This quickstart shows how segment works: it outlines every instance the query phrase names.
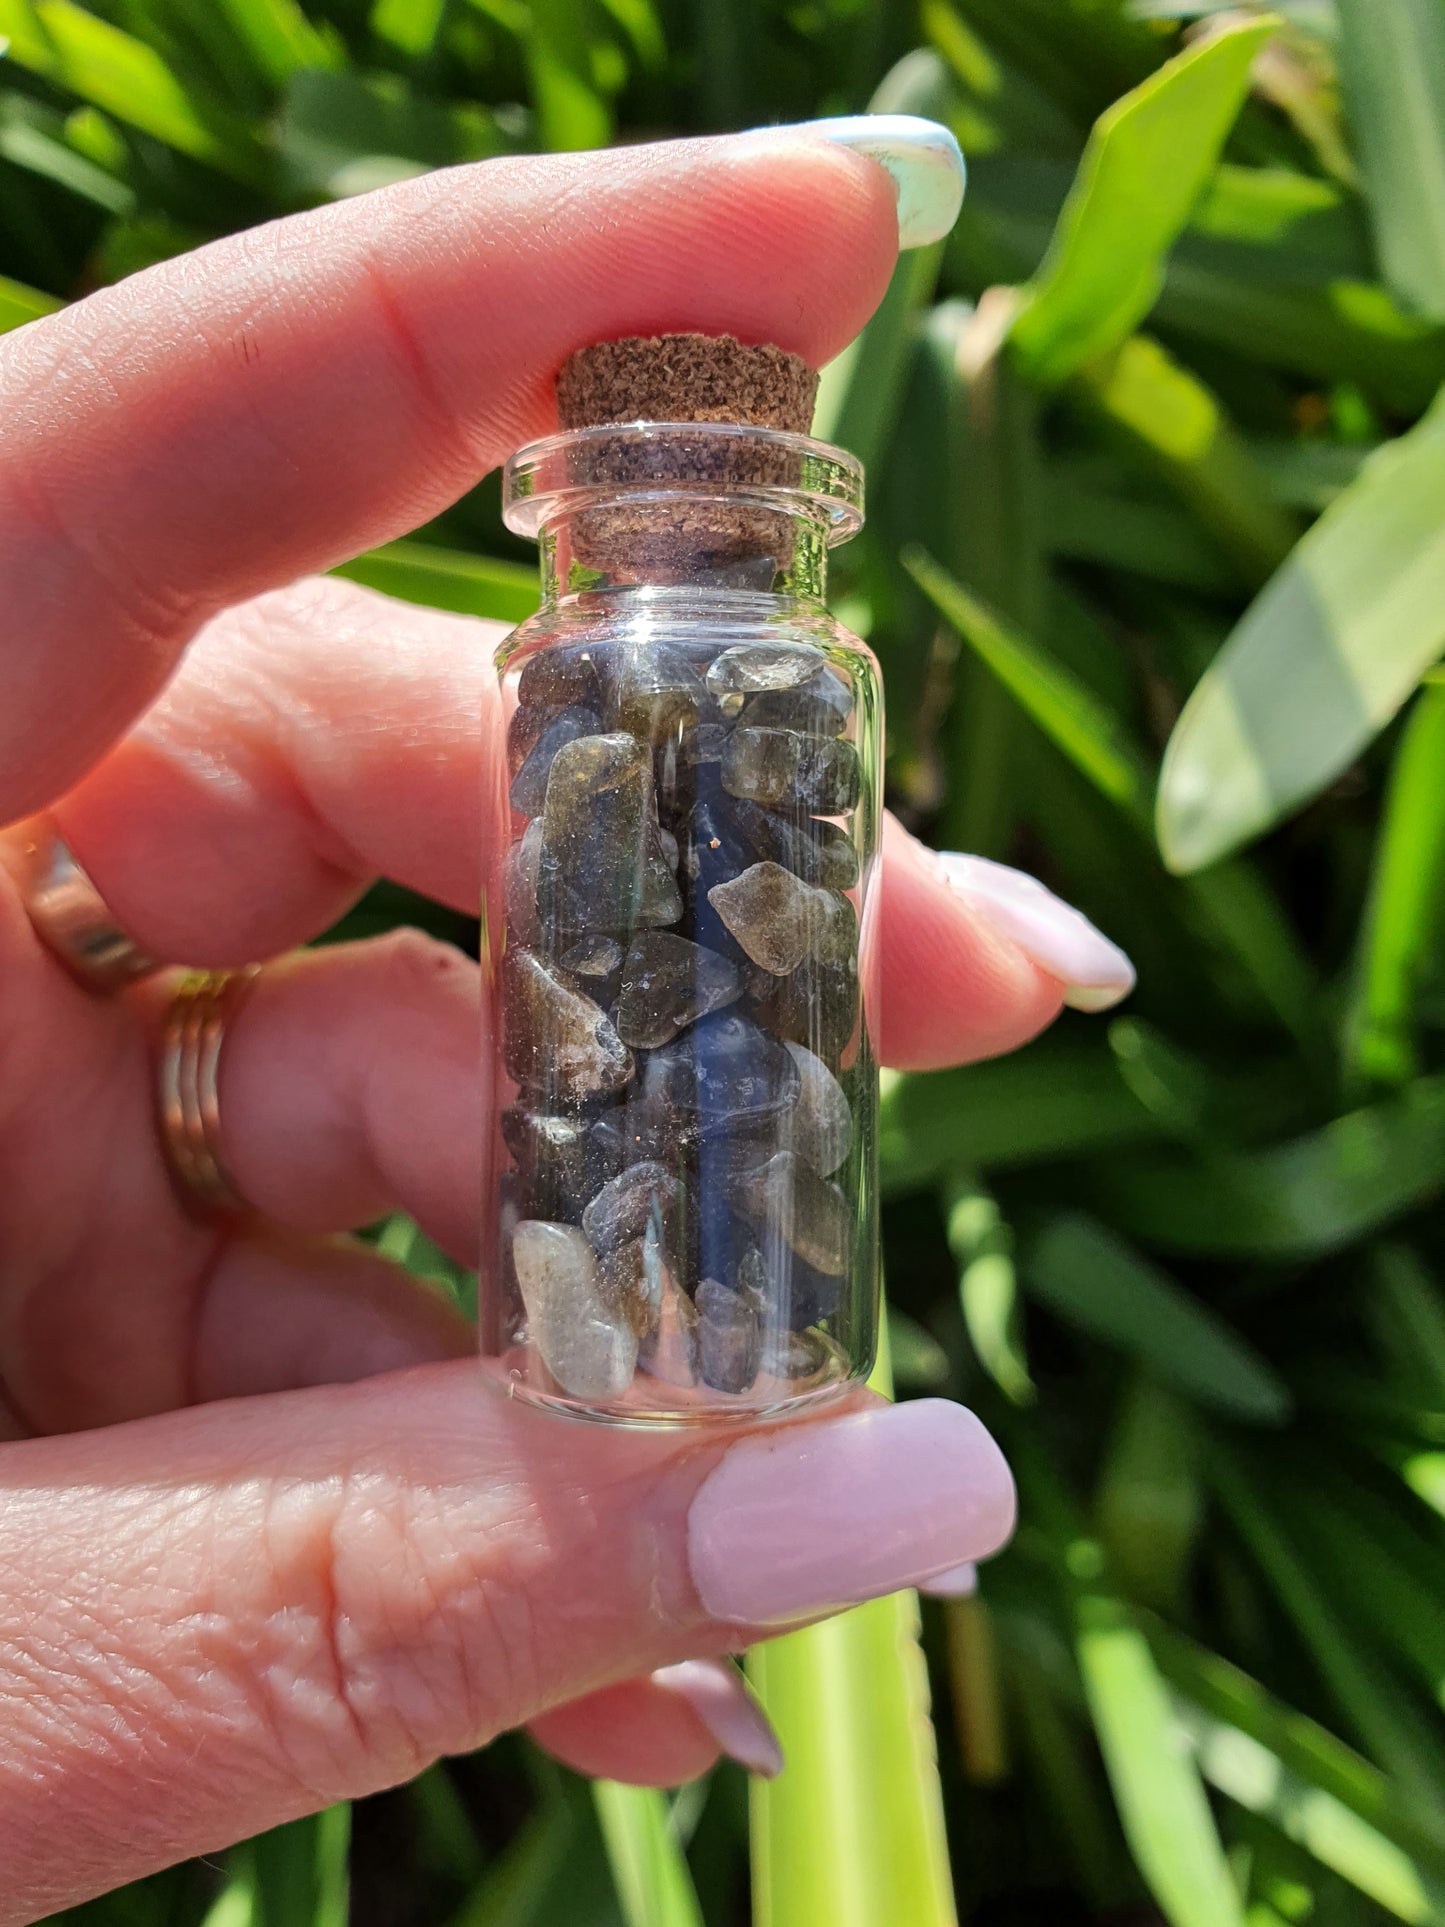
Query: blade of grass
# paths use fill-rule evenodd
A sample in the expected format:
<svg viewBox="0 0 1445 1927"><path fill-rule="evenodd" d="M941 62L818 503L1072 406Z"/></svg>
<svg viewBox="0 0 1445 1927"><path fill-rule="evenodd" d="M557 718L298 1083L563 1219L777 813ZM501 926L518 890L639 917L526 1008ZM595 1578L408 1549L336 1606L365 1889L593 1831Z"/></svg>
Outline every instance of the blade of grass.
<svg viewBox="0 0 1445 1927"><path fill-rule="evenodd" d="M671 1823L667 1798L657 1789L623 1785L610 1781L595 1781L591 1790L626 1927L702 1927L702 1915L684 1854Z"/></svg>
<svg viewBox="0 0 1445 1927"><path fill-rule="evenodd" d="M1048 1042L1013 1057L953 1071L907 1076L885 1073L881 1112L880 1149L884 1193L895 1195L920 1188L962 1166L995 1170L1022 1166L1094 1150L1105 1152L1159 1138L1159 1123L1124 1084L1111 1061L1100 1052Z"/></svg>
<svg viewBox="0 0 1445 1927"><path fill-rule="evenodd" d="M215 0L219 8L245 43L258 67L278 86L302 67L335 67L344 63L344 52L336 35L312 23L296 0Z"/></svg>
<svg viewBox="0 0 1445 1927"><path fill-rule="evenodd" d="M1445 1877L1426 1869L1337 1801L1290 1774L1268 1750L1244 1734L1193 1709L1184 1710L1183 1720L1204 1777L1217 1789L1252 1812L1268 1817L1287 1838L1307 1850L1314 1858L1402 1921L1432 1927L1445 1923Z"/></svg>
<svg viewBox="0 0 1445 1927"><path fill-rule="evenodd" d="M370 17L371 29L376 36L410 59L422 59L433 50L446 9L446 0L375 0Z"/></svg>
<svg viewBox="0 0 1445 1927"><path fill-rule="evenodd" d="M1442 401L1415 430L1371 456L1358 480L1326 511L1245 615L1189 699L1168 745L1161 774L1157 813L1159 846L1170 869L1196 871L1272 826L1338 775L1399 709L1445 646L1445 542L1440 511L1445 499L1445 405Z"/></svg>
<svg viewBox="0 0 1445 1927"><path fill-rule="evenodd" d="M557 1781L451 1919L448 1927L617 1927L618 1917L608 1867L592 1807L580 1783Z"/></svg>
<svg viewBox="0 0 1445 1927"><path fill-rule="evenodd" d="M1195 1764L1181 1750L1178 1720L1143 1636L1119 1601L1085 1590L1076 1607L1078 1659L1095 1726L1125 1831L1141 1873L1172 1927L1244 1927L1243 1913Z"/></svg>
<svg viewBox="0 0 1445 1927"><path fill-rule="evenodd" d="M1435 320L1445 319L1445 14L1434 0L1335 0L1340 30L1340 67L1384 278L1404 305Z"/></svg>
<svg viewBox="0 0 1445 1927"><path fill-rule="evenodd" d="M754 1927L948 1927L957 1927L916 1596L903 1591L751 1650L747 1671L782 1741L786 1765L778 1780L750 1782ZM885 1343L872 1384L885 1392L891 1387Z"/></svg>
<svg viewBox="0 0 1445 1927"><path fill-rule="evenodd" d="M1343 1023L1345 1068L1357 1078L1399 1085L1418 1070L1418 998L1425 974L1435 963L1445 889L1445 686L1427 681L1410 712L1395 755L1376 843L1372 881L1361 938L1356 987Z"/></svg>
<svg viewBox="0 0 1445 1927"><path fill-rule="evenodd" d="M1290 1413L1290 1394L1268 1363L1224 1321L1108 1229L1078 1213L1054 1217L1026 1249L1021 1269L1026 1289L1063 1318L1135 1358L1154 1377L1196 1403L1255 1424L1278 1424Z"/></svg>
<svg viewBox="0 0 1445 1927"><path fill-rule="evenodd" d="M1038 631L1047 602L1046 530L1048 523L1035 396L1000 353L998 333L986 297L972 314L956 302L934 311L924 332L920 358L937 388L936 441L931 449L933 473L948 478L936 504L942 515L916 525L915 535L936 544L949 570L1030 633ZM937 834L944 846L997 857L1006 854L1015 829L1020 789L1019 740L1027 726L996 676L971 655L955 666L953 698L946 728L949 784Z"/></svg>
<svg viewBox="0 0 1445 1927"><path fill-rule="evenodd" d="M959 1268L959 1295L966 1331L981 1364L1005 1395L1016 1405L1031 1405L1037 1396L1023 1343L1011 1229L1002 1218L998 1204L974 1176L953 1179L945 1194L946 1234Z"/></svg>
<svg viewBox="0 0 1445 1927"><path fill-rule="evenodd" d="M65 303L56 297L28 287L0 274L0 334L22 326L28 322L59 310Z"/></svg>
<svg viewBox="0 0 1445 1927"><path fill-rule="evenodd" d="M412 1812L417 1857L427 1868L434 1868L458 1883L470 1885L482 1874L484 1855L465 1805L443 1762L436 1762L411 1782L406 1791Z"/></svg>
<svg viewBox="0 0 1445 1927"><path fill-rule="evenodd" d="M224 1885L202 1918L201 1927L260 1927L256 1909L254 1873L249 1861L243 1860L242 1866L229 1874Z"/></svg>
<svg viewBox="0 0 1445 1927"><path fill-rule="evenodd" d="M591 56L596 26L587 0L531 0L526 50L537 126L542 146L549 151L581 150L607 146L613 133L612 115L595 84Z"/></svg>
<svg viewBox="0 0 1445 1927"><path fill-rule="evenodd" d="M1145 1616L1142 1623L1164 1677L1179 1696L1214 1721L1238 1731L1269 1752L1293 1779L1330 1799L1388 1839L1398 1850L1422 1862L1436 1878L1442 1867L1440 1848L1405 1814L1398 1790L1386 1775L1315 1720L1289 1706L1232 1663L1162 1622Z"/></svg>
<svg viewBox="0 0 1445 1927"><path fill-rule="evenodd" d="M1096 1201L1115 1223L1152 1244L1193 1254L1291 1260L1341 1249L1437 1193L1445 1175L1445 1079L1419 1079L1399 1097L1340 1116L1317 1131L1256 1152L1218 1152L1199 1158L1137 1156L1114 1167L1097 1163L1093 1173Z"/></svg>
<svg viewBox="0 0 1445 1927"><path fill-rule="evenodd" d="M1150 768L1116 717L1077 678L1061 669L954 578L923 549L914 545L903 552L902 564L948 620L1065 754L1136 827L1147 821L1147 798L1151 788Z"/></svg>
<svg viewBox="0 0 1445 1927"><path fill-rule="evenodd" d="M911 545L902 554L903 565L946 617L1068 759L1113 804L1135 835L1150 836L1148 794L1153 780L1149 762L1114 712L1078 677L1058 664L1036 641L1002 619L940 567L926 551ZM1190 880L1191 901L1216 944L1224 947L1252 981L1257 993L1311 1055L1318 1055L1321 1039L1314 970L1292 927L1256 871L1234 864Z"/></svg>
<svg viewBox="0 0 1445 1927"><path fill-rule="evenodd" d="M1023 1513L1049 1544L1069 1614L1077 1666L1122 1825L1140 1873L1171 1927L1245 1927L1241 1906L1196 1763L1188 1755L1168 1691L1137 1618L1111 1588L1102 1546L1087 1533L1066 1490L1035 1437L1011 1425L1006 1442L1019 1477Z"/></svg>
<svg viewBox="0 0 1445 1927"><path fill-rule="evenodd" d="M1208 1477L1228 1515L1293 1624L1340 1707L1381 1766L1397 1780L1403 1812L1440 1848L1445 1848L1445 1756L1435 1726L1416 1701L1404 1692L1352 1625L1342 1617L1318 1575L1301 1556L1299 1542L1283 1527L1257 1477L1216 1439L1209 1454Z"/></svg>
<svg viewBox="0 0 1445 1927"><path fill-rule="evenodd" d="M339 566L334 573L398 598L456 612L515 624L526 619L538 606L536 572L526 566L417 541L401 540L380 547Z"/></svg>
<svg viewBox="0 0 1445 1927"><path fill-rule="evenodd" d="M1175 57L1108 109L1095 125L1044 264L1023 293L1009 332L1010 348L1031 380L1056 385L1085 364L1119 347L1153 305L1162 284L1164 259L1189 217L1246 95L1251 65L1277 23L1271 18L1237 24Z"/></svg>
<svg viewBox="0 0 1445 1927"><path fill-rule="evenodd" d="M915 249L900 256L884 298L861 333L822 371L812 433L818 438L848 448L871 474L881 462L896 421L918 319L932 297L942 256L942 246Z"/></svg>
<svg viewBox="0 0 1445 1927"><path fill-rule="evenodd" d="M1079 374L1075 390L1118 438L1137 453L1164 482L1234 562L1250 585L1262 584L1288 555L1300 530L1272 497L1269 484L1216 396L1204 381L1152 338L1138 334Z"/></svg>
<svg viewBox="0 0 1445 1927"><path fill-rule="evenodd" d="M1152 319L1155 327L1225 348L1252 363L1325 382L1354 382L1394 412L1412 416L1426 406L1445 377L1445 328L1402 310L1385 287L1364 279L1338 278L1324 286L1300 285L1267 277L1226 274L1202 264L1181 247L1172 258Z"/></svg>
<svg viewBox="0 0 1445 1927"><path fill-rule="evenodd" d="M1051 1684L1031 1654L1015 1645L1007 1654L1007 1677L1011 1703L1045 1809L1051 1812L1077 1882L1088 1903L1100 1916L1117 1897L1120 1883L1113 1863L1123 1856L1122 1848L1110 1850L1117 1833L1099 1787L1095 1761L1084 1754L1089 1738L1051 1688Z"/></svg>
<svg viewBox="0 0 1445 1927"><path fill-rule="evenodd" d="M351 1827L351 1807L342 1804L315 1816L286 1825L249 1843L255 1890L255 1927L347 1927L349 1915L349 1887L348 1864Z"/></svg>
<svg viewBox="0 0 1445 1927"><path fill-rule="evenodd" d="M1203 1511L1199 1466L1199 1430L1191 1409L1147 1376L1138 1377L1125 1393L1102 1466L1094 1506L1100 1536L1113 1570L1135 1600L1166 1610L1177 1610L1182 1602Z"/></svg>
<svg viewBox="0 0 1445 1927"><path fill-rule="evenodd" d="M0 0L0 40L8 39L8 56L34 73L173 148L249 184L264 187L270 175L263 149L245 125L214 107L199 103L194 88L182 82L155 48L66 0Z"/></svg>

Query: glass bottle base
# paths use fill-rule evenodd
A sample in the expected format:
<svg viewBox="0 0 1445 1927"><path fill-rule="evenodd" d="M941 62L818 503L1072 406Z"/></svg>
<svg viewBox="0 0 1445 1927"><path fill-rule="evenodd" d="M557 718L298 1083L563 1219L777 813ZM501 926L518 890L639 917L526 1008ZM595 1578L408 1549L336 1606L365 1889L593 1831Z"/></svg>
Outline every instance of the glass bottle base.
<svg viewBox="0 0 1445 1927"><path fill-rule="evenodd" d="M500 1395L574 1419L621 1426L682 1428L743 1422L753 1424L803 1414L836 1399L865 1380L868 1367L851 1369L839 1353L835 1369L801 1384L762 1373L745 1394L727 1395L705 1386L678 1388L638 1375L627 1390L602 1404L575 1398L559 1390L539 1362L525 1350L515 1349L503 1356L483 1357L484 1379Z"/></svg>

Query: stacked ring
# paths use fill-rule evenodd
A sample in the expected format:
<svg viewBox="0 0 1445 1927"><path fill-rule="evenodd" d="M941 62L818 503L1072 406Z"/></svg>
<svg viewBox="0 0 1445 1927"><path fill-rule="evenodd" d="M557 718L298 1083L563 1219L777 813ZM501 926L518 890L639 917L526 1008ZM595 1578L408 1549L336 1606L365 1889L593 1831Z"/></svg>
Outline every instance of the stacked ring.
<svg viewBox="0 0 1445 1927"><path fill-rule="evenodd" d="M261 969L258 965L239 970L193 972L180 980L163 1018L158 1068L159 1125L162 1142L175 1175L188 1203L214 1214L243 1215L251 1210L226 1164L221 1139L218 1074L228 1026L246 1000Z"/></svg>
<svg viewBox="0 0 1445 1927"><path fill-rule="evenodd" d="M39 824L21 847L26 864L22 884L26 912L39 937L82 987L98 995L111 995L160 967L128 937L74 853L55 831Z"/></svg>

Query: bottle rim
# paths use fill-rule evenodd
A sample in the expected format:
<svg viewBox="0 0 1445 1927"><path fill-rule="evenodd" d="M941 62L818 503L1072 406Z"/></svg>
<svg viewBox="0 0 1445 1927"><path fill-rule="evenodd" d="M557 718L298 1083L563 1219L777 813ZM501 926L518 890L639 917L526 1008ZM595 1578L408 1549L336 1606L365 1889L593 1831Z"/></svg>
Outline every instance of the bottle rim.
<svg viewBox="0 0 1445 1927"><path fill-rule="evenodd" d="M829 548L851 539L863 527L865 474L858 459L843 449L803 434L731 422L633 422L565 430L522 447L505 462L502 480L503 520L512 532L535 539L547 524L578 510L689 499L719 502L800 516L820 524Z"/></svg>

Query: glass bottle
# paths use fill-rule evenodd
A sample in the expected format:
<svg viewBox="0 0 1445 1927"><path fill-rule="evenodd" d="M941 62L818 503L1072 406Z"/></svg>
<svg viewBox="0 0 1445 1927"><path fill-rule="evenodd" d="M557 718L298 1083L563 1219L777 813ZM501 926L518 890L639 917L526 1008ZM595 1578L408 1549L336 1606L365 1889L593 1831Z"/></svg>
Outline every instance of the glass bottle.
<svg viewBox="0 0 1445 1927"><path fill-rule="evenodd" d="M489 1366L513 1395L583 1416L631 1423L777 1414L867 1376L874 1358L878 1311L875 1018L882 701L875 659L825 608L826 552L862 526L862 470L851 455L800 435L715 421L591 427L556 435L514 455L503 477L507 526L540 540L543 604L497 651L507 726L507 841L493 855L484 892L483 955L492 961L494 1034L501 1042L485 1208L481 1342Z"/></svg>

